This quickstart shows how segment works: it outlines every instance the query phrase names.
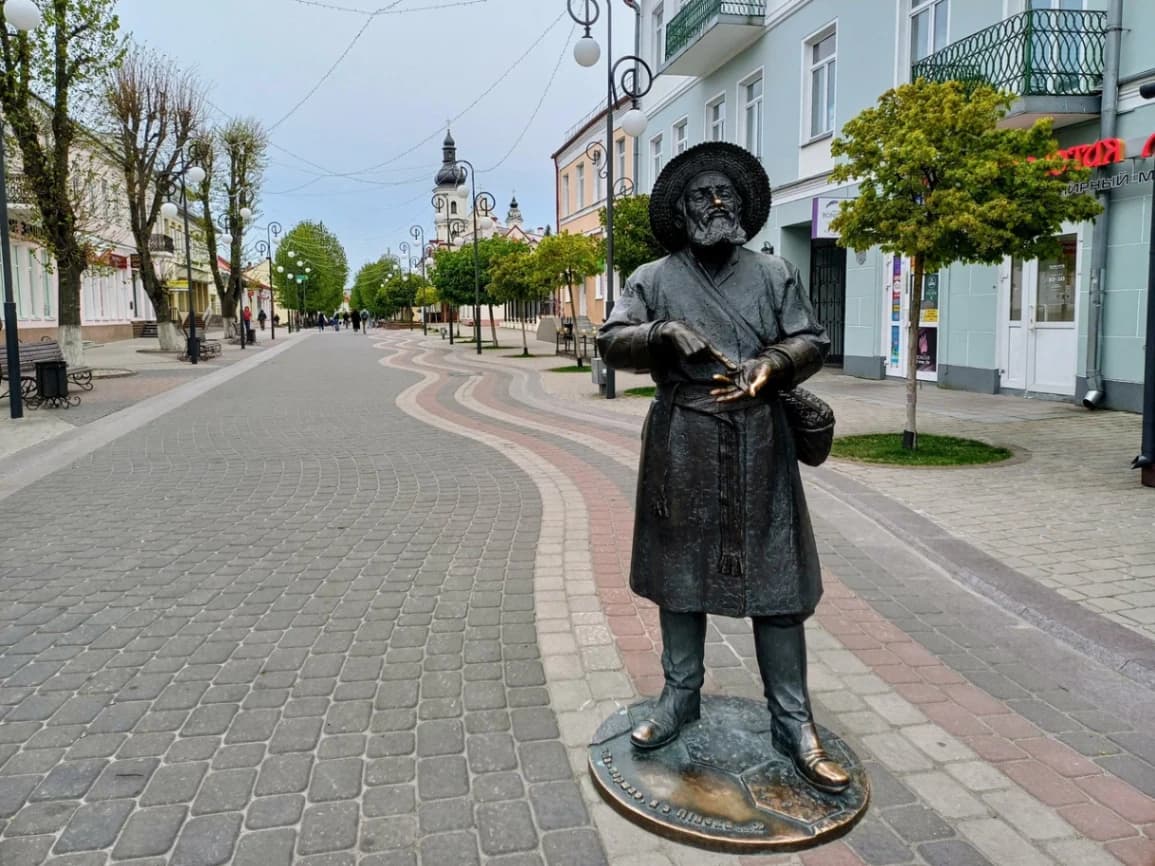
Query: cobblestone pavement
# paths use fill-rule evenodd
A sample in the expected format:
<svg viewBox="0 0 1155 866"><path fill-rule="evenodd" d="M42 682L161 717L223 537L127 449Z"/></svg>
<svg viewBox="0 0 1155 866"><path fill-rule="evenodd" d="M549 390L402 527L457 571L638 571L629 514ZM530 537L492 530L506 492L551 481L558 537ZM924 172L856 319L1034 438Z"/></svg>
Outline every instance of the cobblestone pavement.
<svg viewBox="0 0 1155 866"><path fill-rule="evenodd" d="M943 571L822 485L810 489L827 572L827 596L810 628L811 682L822 721L844 733L867 762L875 786L872 814L843 841L803 855L740 859L746 864L778 863L1075 864L1119 863L1148 866L1155 862L1155 741L1149 733L1155 698L1150 690L1067 646L953 582ZM497 448L534 478L546 509L535 571L537 626L548 686L575 774L582 775L587 738L609 711L660 684L655 609L630 595L625 582L640 407L561 399L541 383L550 359L517 362L473 355L409 335L392 335L381 344L385 364L422 372L423 382L403 394L398 406L421 420ZM630 826L600 802L584 780L583 791L612 863L704 865L735 860L666 843ZM713 618L709 645L710 687L737 694L757 694L751 638L745 622Z"/></svg>
<svg viewBox="0 0 1155 866"><path fill-rule="evenodd" d="M416 376L378 367L371 341L343 334L310 336L274 358L0 501L0 846L0 864L279 864L399 866L492 863L508 866L598 866L606 861L570 766L547 689L535 627L535 565L545 513L537 486L499 451L416 421L394 408L394 399Z"/></svg>

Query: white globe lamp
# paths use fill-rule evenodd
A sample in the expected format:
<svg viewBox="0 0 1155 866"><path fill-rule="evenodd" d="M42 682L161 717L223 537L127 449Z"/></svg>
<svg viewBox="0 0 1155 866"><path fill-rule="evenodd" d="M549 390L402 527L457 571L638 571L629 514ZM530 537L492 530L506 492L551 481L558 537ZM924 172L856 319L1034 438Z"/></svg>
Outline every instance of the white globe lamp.
<svg viewBox="0 0 1155 866"><path fill-rule="evenodd" d="M295 251L291 250L289 251L288 252L288 257L291 259L295 258L296 254Z"/></svg>
<svg viewBox="0 0 1155 866"><path fill-rule="evenodd" d="M591 67L595 65L600 58L600 45L592 36L586 35L577 41L574 46L573 52L576 62L583 67Z"/></svg>
<svg viewBox="0 0 1155 866"><path fill-rule="evenodd" d="M7 0L3 7L3 18L17 30L26 32L36 28L40 25L42 18L39 8L29 0Z"/></svg>
<svg viewBox="0 0 1155 866"><path fill-rule="evenodd" d="M494 226L494 220L488 216L482 216L479 220L479 229L484 232L491 230Z"/></svg>
<svg viewBox="0 0 1155 866"><path fill-rule="evenodd" d="M624 114L621 121L621 126L624 132L633 137L637 137L643 134L647 126L648 121L644 112L637 108L632 108Z"/></svg>
<svg viewBox="0 0 1155 866"><path fill-rule="evenodd" d="M253 215L252 209L246 206L241 208L239 212L240 217L244 220L249 220Z"/></svg>
<svg viewBox="0 0 1155 866"><path fill-rule="evenodd" d="M277 268L278 273L284 273L284 269L285 270L283 265L278 265Z"/></svg>
<svg viewBox="0 0 1155 866"><path fill-rule="evenodd" d="M205 170L201 167L195 165L187 169L185 176L188 182L195 185L201 183L205 180L206 174Z"/></svg>
<svg viewBox="0 0 1155 866"><path fill-rule="evenodd" d="M231 246L232 240L232 236L226 233L221 235L221 242L223 246Z"/></svg>
<svg viewBox="0 0 1155 866"><path fill-rule="evenodd" d="M175 219L179 213L179 209L177 205L171 201L167 201L161 205L160 211L162 216L168 219Z"/></svg>

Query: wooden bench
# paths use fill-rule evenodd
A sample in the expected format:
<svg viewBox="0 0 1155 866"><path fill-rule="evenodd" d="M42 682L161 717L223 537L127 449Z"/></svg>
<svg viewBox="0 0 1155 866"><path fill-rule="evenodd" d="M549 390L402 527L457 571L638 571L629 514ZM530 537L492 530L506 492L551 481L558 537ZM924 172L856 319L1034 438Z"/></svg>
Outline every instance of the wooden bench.
<svg viewBox="0 0 1155 866"><path fill-rule="evenodd" d="M51 338L46 337L37 342L19 343L20 370L19 374L21 394L28 399L36 393L36 363L46 361L65 361L59 342ZM68 379L83 391L91 391L94 386L91 368L87 367L68 368ZM7 366L7 352L0 352L0 383L5 380L12 381L13 377ZM8 397L8 390L1 392L0 397Z"/></svg>
<svg viewBox="0 0 1155 866"><path fill-rule="evenodd" d="M207 323L198 323L199 361L205 361L220 355L223 349L223 345L221 341L214 339L209 339L201 334L206 333ZM178 358L182 361L189 361L189 356L187 347L189 338L188 325L187 317L181 327L185 337L185 350Z"/></svg>

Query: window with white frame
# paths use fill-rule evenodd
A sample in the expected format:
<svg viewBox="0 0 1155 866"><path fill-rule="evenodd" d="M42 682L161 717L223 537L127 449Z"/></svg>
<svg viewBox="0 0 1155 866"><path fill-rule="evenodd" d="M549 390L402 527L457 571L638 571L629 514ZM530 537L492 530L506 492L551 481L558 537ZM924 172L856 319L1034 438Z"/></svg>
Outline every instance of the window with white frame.
<svg viewBox="0 0 1155 866"><path fill-rule="evenodd" d="M570 212L570 177L568 173L562 175L561 182L562 206L561 210L563 215L568 215Z"/></svg>
<svg viewBox="0 0 1155 866"><path fill-rule="evenodd" d="M763 75L759 73L754 77L746 80L739 86L743 101L743 143L746 149L760 159L763 154L762 148L763 142Z"/></svg>
<svg viewBox="0 0 1155 866"><path fill-rule="evenodd" d="M721 96L707 104L707 126L709 139L713 141L724 141L726 133L726 112L725 97Z"/></svg>
<svg viewBox="0 0 1155 866"><path fill-rule="evenodd" d="M595 289L595 300L605 300L605 272L599 272L596 278Z"/></svg>
<svg viewBox="0 0 1155 866"><path fill-rule="evenodd" d="M949 0L911 0L910 25L910 62L915 63L945 47L948 40L948 22Z"/></svg>
<svg viewBox="0 0 1155 866"><path fill-rule="evenodd" d="M576 186L576 205L578 210L585 208L585 167L584 163L579 163L576 167L576 176L575 180Z"/></svg>
<svg viewBox="0 0 1155 866"><path fill-rule="evenodd" d="M684 119L673 125L673 155L678 155L687 149L688 145L687 133L688 121Z"/></svg>
<svg viewBox="0 0 1155 866"><path fill-rule="evenodd" d="M617 161L616 174L616 178L623 178L627 176L626 150L626 141L623 136L615 141L615 153Z"/></svg>
<svg viewBox="0 0 1155 866"><path fill-rule="evenodd" d="M652 33L653 41L652 50L654 69L660 68L665 56L665 37L666 33L664 19L664 11L663 4L659 3L655 8L652 14Z"/></svg>
<svg viewBox="0 0 1155 866"><path fill-rule="evenodd" d="M650 143L651 157L651 175L655 180L661 172L663 164L663 136L660 134L651 139Z"/></svg>
<svg viewBox="0 0 1155 866"><path fill-rule="evenodd" d="M809 73L808 77L809 129L809 138L816 138L833 132L835 116L836 71L836 31L832 28L821 33L806 43L806 54Z"/></svg>

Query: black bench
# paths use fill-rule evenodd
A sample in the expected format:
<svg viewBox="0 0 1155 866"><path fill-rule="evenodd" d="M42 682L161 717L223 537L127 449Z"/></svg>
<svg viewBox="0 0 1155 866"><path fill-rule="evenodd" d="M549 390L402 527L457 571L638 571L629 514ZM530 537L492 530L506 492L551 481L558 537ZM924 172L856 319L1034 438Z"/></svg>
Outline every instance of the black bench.
<svg viewBox="0 0 1155 866"><path fill-rule="evenodd" d="M36 393L36 365L40 362L56 362L65 360L59 343L54 339L46 337L37 342L19 344L20 369L19 374L21 394L30 402ZM94 386L91 367L74 367L67 370L68 379L83 391L91 391ZM7 351L0 353L0 383L6 379L11 383L13 376L7 365ZM0 397L8 397L8 390L3 390Z"/></svg>

